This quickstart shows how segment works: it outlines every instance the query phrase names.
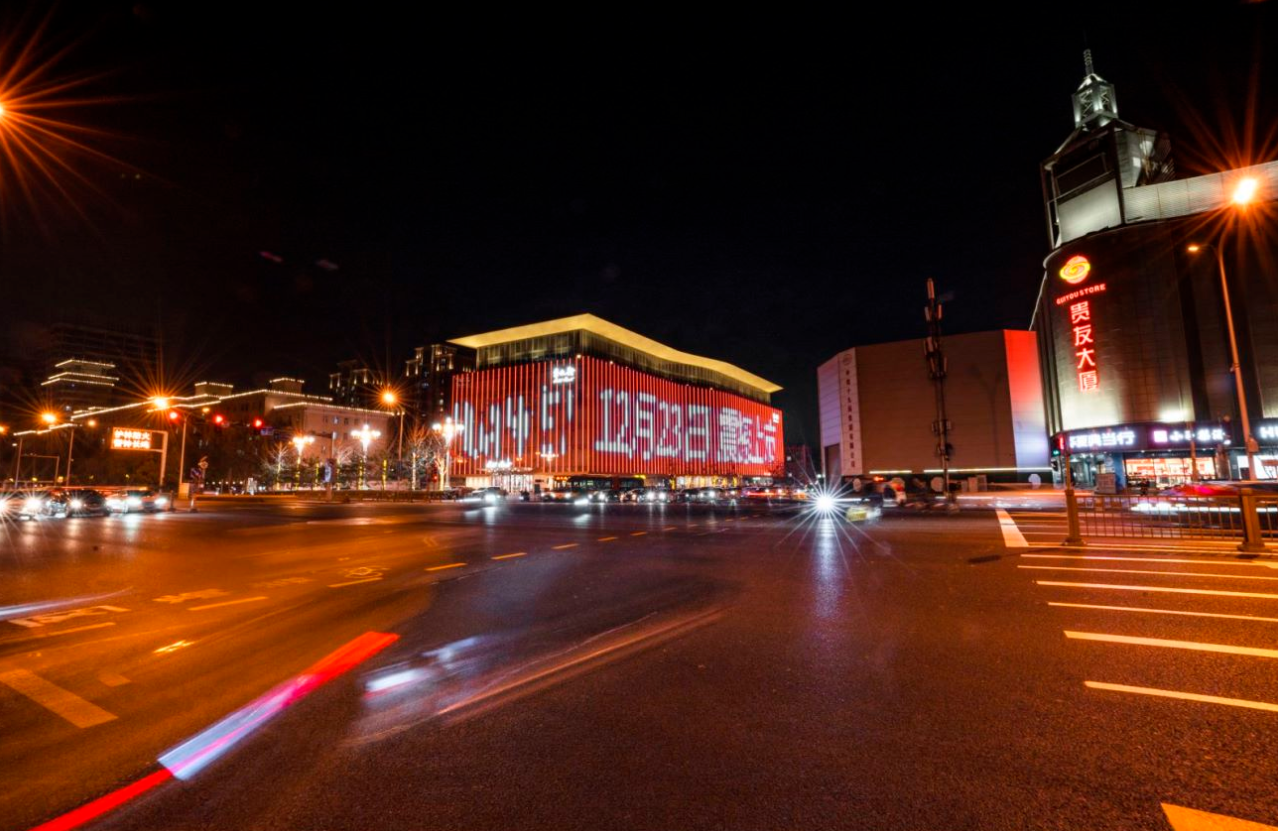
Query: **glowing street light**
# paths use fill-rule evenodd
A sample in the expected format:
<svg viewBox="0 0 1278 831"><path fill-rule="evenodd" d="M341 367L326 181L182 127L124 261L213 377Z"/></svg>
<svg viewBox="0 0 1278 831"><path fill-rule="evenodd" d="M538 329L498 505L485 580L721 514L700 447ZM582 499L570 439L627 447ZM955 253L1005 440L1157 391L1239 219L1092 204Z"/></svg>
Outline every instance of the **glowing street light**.
<svg viewBox="0 0 1278 831"><path fill-rule="evenodd" d="M464 432L464 425L453 421L451 417L446 417L445 422L432 425L432 430L441 435L445 443L445 464L441 479L441 490L448 490L450 486L451 462L451 445L454 438Z"/></svg>
<svg viewBox="0 0 1278 831"><path fill-rule="evenodd" d="M361 430L352 431L351 435L359 441L363 450L363 460L361 466L360 484L362 489L366 484L366 470L368 449L372 441L381 435L380 431L371 429L370 425L366 423Z"/></svg>
<svg viewBox="0 0 1278 831"><path fill-rule="evenodd" d="M1245 205L1253 201L1259 188L1259 183L1257 179L1253 177L1244 177L1237 182L1232 197L1233 203L1237 205Z"/></svg>
<svg viewBox="0 0 1278 831"><path fill-rule="evenodd" d="M404 420L405 410L401 407L399 410L400 421L397 442L398 447L397 452L398 462L402 465L403 457L403 444ZM399 401L398 397L395 391L389 388L382 391L381 398L382 403L389 407L394 407Z"/></svg>
<svg viewBox="0 0 1278 831"><path fill-rule="evenodd" d="M59 419L58 415L55 412L48 411L41 413L40 418L43 423L51 426L57 423Z"/></svg>

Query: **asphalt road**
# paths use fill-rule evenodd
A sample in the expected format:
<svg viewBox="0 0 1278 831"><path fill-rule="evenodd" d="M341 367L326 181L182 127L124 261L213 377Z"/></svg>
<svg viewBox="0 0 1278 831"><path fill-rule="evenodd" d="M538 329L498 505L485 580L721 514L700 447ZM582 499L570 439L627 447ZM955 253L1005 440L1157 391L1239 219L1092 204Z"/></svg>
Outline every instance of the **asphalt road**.
<svg viewBox="0 0 1278 831"><path fill-rule="evenodd" d="M1179 807L1278 824L1278 563L1216 555L1008 549L993 511L892 516L867 526L788 512L645 506L283 505L220 506L198 513L5 525L0 584L0 828L28 829L102 797L122 803L92 827L342 829L679 828L1156 829L1196 827Z"/></svg>

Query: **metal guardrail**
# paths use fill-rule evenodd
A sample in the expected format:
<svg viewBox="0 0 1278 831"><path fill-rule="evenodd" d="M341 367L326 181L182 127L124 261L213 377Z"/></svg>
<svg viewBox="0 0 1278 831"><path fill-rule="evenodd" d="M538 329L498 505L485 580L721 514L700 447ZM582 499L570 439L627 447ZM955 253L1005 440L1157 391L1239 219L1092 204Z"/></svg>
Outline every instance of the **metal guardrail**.
<svg viewBox="0 0 1278 831"><path fill-rule="evenodd" d="M1238 496L1122 495L1079 495L1073 499L1067 498L1067 510L1076 515L1070 517L1072 526L1075 521L1082 537L1239 541L1241 550L1264 550L1266 541L1278 542L1278 492L1243 491Z"/></svg>

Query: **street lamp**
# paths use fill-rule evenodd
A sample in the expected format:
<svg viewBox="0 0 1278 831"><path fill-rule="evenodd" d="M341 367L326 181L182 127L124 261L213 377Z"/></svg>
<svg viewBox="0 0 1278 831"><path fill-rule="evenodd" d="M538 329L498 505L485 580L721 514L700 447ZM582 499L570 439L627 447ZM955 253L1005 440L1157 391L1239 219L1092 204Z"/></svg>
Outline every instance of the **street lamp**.
<svg viewBox="0 0 1278 831"><path fill-rule="evenodd" d="M402 465L403 456L402 452L403 444L404 420L405 411L402 407L398 410L400 419L397 442L398 446L397 454L398 458L398 463ZM382 392L381 399L382 403L393 408L398 402L398 396L392 389L387 389Z"/></svg>
<svg viewBox="0 0 1278 831"><path fill-rule="evenodd" d="M464 425L453 421L451 417L447 417L442 424L436 423L431 428L442 437L445 443L445 462L443 474L441 478L441 490L448 490L450 486L451 462L451 444L454 438L464 432Z"/></svg>
<svg viewBox="0 0 1278 831"><path fill-rule="evenodd" d="M381 435L380 431L372 430L369 424L365 423L361 430L352 431L351 435L359 441L363 450L363 459L361 465L361 473L360 480L361 489L366 488L366 471L368 448L372 441Z"/></svg>
<svg viewBox="0 0 1278 831"><path fill-rule="evenodd" d="M1255 466L1255 452L1258 448L1251 431L1245 391L1238 353L1237 342L1222 246L1224 232L1216 243L1190 243L1186 249L1191 253L1197 253L1206 248L1214 249L1216 256L1231 353L1231 370L1234 376L1248 462L1248 475L1252 478L1258 478ZM1259 189L1259 181L1254 177L1247 176L1240 179L1236 182L1231 198L1232 203L1240 209L1245 208L1256 199Z"/></svg>
<svg viewBox="0 0 1278 831"><path fill-rule="evenodd" d="M305 447L315 442L314 436L305 435L295 435L292 439L292 443L295 445L298 456L296 479L296 486L300 488L300 479L303 462L303 455Z"/></svg>

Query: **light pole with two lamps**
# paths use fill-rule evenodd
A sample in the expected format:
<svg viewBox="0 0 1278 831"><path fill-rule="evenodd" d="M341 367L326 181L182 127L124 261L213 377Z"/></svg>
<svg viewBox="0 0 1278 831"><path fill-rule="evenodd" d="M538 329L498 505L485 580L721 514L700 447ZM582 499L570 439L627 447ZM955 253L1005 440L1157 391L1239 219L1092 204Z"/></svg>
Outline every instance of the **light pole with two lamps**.
<svg viewBox="0 0 1278 831"><path fill-rule="evenodd" d="M464 432L464 425L453 421L452 417L447 417L443 423L435 423L431 428L444 439L445 447L445 462L441 477L441 490L449 490L451 480L451 444L454 438Z"/></svg>

